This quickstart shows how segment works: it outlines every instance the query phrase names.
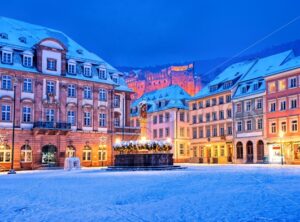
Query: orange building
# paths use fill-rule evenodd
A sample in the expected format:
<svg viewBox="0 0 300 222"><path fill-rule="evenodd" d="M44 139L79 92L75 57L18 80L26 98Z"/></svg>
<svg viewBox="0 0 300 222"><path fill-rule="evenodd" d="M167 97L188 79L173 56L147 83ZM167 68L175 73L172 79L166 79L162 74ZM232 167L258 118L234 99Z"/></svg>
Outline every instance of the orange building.
<svg viewBox="0 0 300 222"><path fill-rule="evenodd" d="M132 99L137 99L141 97L145 93L153 91L173 85L177 85L184 89L188 94L192 96L196 94L196 92L200 91L201 87L201 81L200 77L195 76L194 71L194 64L187 64L189 65L177 66L170 66L161 70L157 72L148 71L140 70L133 70L129 72L125 78L129 88L130 88L136 93L132 95Z"/></svg>

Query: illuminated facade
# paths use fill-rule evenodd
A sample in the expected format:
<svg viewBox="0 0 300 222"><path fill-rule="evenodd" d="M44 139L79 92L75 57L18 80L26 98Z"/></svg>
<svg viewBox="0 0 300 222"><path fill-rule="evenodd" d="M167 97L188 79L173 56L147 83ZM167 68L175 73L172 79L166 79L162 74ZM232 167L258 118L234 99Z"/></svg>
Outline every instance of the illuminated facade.
<svg viewBox="0 0 300 222"><path fill-rule="evenodd" d="M113 161L112 144L116 138L129 139L137 138L140 129L131 128L129 116L130 106L130 96L132 92L126 85L123 74L94 54L85 49L61 32L7 18L0 17L0 26L4 28L0 30L0 47L1 52L0 71L1 84L0 95L1 116L0 123L0 168L9 168L12 157L12 133L13 121L15 115L15 138L14 167L18 169L31 169L43 166L63 166L64 158L75 156L80 158L83 166L93 166L110 165Z"/></svg>

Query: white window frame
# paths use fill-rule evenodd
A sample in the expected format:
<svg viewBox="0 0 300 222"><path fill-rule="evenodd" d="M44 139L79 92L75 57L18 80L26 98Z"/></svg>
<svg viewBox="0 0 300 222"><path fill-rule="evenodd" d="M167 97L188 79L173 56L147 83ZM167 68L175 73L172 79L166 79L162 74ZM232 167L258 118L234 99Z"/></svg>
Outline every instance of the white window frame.
<svg viewBox="0 0 300 222"><path fill-rule="evenodd" d="M28 67L32 67L33 65L33 56L32 55L24 54L23 55L23 66Z"/></svg>
<svg viewBox="0 0 300 222"><path fill-rule="evenodd" d="M28 78L25 78L23 82L23 92L33 93L31 92L33 92L32 83L32 79Z"/></svg>
<svg viewBox="0 0 300 222"><path fill-rule="evenodd" d="M3 75L1 79L1 88L5 90L12 90L12 77L8 75Z"/></svg>
<svg viewBox="0 0 300 222"><path fill-rule="evenodd" d="M296 76L288 78L288 88L290 89L298 87L297 86L297 80L298 80ZM291 86L292 80L295 80L295 85L293 86Z"/></svg>
<svg viewBox="0 0 300 222"><path fill-rule="evenodd" d="M107 114L105 113L100 113L99 116L99 127L103 127L103 128L107 127Z"/></svg>
<svg viewBox="0 0 300 222"><path fill-rule="evenodd" d="M67 96L72 98L76 98L76 86L73 84L69 84L68 87L68 95Z"/></svg>
<svg viewBox="0 0 300 222"><path fill-rule="evenodd" d="M31 112L32 114L31 110L32 111L31 107L27 106L23 106L22 111L22 115L23 113L22 118L22 122L26 123L30 123L31 121Z"/></svg>
<svg viewBox="0 0 300 222"><path fill-rule="evenodd" d="M11 115L12 113L11 106L6 104L3 104L1 107L1 120L5 122L10 122L11 120Z"/></svg>
<svg viewBox="0 0 300 222"><path fill-rule="evenodd" d="M82 113L84 114L84 126L89 127L91 126L91 112L86 112Z"/></svg>
<svg viewBox="0 0 300 222"><path fill-rule="evenodd" d="M99 89L99 101L103 101L106 102L107 100L107 90L105 89L101 89L103 88Z"/></svg>
<svg viewBox="0 0 300 222"><path fill-rule="evenodd" d="M76 112L72 110L68 110L67 113L67 122L73 126L77 125L76 124Z"/></svg>
<svg viewBox="0 0 300 222"><path fill-rule="evenodd" d="M8 64L12 64L13 62L13 51L11 50L12 51L8 50L2 50L2 60L1 58L2 63Z"/></svg>

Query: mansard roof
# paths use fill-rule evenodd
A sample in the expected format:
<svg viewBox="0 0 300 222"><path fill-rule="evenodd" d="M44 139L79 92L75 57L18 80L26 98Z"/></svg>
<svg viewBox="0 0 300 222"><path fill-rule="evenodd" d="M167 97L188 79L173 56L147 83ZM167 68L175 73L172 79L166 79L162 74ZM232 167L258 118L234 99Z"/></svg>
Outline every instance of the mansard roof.
<svg viewBox="0 0 300 222"><path fill-rule="evenodd" d="M180 86L176 85L172 85L158 90L147 93L146 93L141 97L133 102L131 106L132 110L131 115L134 116L138 115L139 111L138 112L140 104L142 104L146 103L148 107L147 113L151 113L175 108L188 110L188 107L187 100L190 99L190 95L183 89ZM161 102L163 103L160 107L159 103Z"/></svg>

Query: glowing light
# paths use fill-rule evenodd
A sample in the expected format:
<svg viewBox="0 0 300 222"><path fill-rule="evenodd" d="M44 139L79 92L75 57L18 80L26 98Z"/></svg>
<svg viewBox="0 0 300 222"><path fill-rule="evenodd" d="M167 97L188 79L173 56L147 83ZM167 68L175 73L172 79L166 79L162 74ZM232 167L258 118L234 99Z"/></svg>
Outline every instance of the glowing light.
<svg viewBox="0 0 300 222"><path fill-rule="evenodd" d="M166 140L168 143L171 143L171 138L168 137Z"/></svg>
<svg viewBox="0 0 300 222"><path fill-rule="evenodd" d="M146 137L144 135L142 138L141 136L141 141L142 143L146 142Z"/></svg>
<svg viewBox="0 0 300 222"><path fill-rule="evenodd" d="M115 142L116 144L120 144L121 142L120 138L116 138Z"/></svg>
<svg viewBox="0 0 300 222"><path fill-rule="evenodd" d="M282 138L284 137L284 132L282 131L279 132L279 137Z"/></svg>

